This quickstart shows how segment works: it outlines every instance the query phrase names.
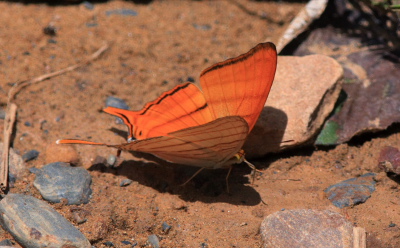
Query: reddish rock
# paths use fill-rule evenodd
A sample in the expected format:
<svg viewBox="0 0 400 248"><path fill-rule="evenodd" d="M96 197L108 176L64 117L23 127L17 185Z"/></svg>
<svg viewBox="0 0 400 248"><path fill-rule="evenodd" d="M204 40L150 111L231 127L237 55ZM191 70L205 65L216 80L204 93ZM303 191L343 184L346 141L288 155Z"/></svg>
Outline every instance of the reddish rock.
<svg viewBox="0 0 400 248"><path fill-rule="evenodd" d="M388 146L386 146L381 150L379 160L379 167L385 171L386 172L391 172L396 174L400 174L400 152L397 148Z"/></svg>

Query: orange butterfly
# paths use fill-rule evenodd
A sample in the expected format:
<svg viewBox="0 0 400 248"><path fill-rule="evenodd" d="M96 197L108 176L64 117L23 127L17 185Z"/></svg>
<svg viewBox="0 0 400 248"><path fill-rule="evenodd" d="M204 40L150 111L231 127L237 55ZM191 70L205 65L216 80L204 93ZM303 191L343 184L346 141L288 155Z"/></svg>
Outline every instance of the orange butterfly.
<svg viewBox="0 0 400 248"><path fill-rule="evenodd" d="M218 63L204 70L200 76L200 84L203 92L195 85L191 83L184 83L164 93L154 101L147 103L141 111L132 111L111 107L107 107L104 111L110 114L120 117L128 127L128 143L113 145L87 141L67 139L57 141L57 144L80 144L99 145L117 148L119 150L135 151L149 153L167 161L179 164L202 167L194 176L203 169L230 168L232 164L245 162L254 169L252 165L244 159L244 153L241 149L247 136L254 126L263 108L271 88L276 70L277 56L275 45L271 43L261 43L243 55Z"/></svg>

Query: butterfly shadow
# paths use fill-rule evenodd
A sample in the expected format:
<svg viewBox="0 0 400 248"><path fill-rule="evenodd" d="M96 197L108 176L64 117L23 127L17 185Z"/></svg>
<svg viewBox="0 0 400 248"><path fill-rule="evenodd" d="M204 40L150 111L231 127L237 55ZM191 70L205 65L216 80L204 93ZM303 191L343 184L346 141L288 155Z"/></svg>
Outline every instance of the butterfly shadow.
<svg viewBox="0 0 400 248"><path fill-rule="evenodd" d="M117 175L122 175L142 185L148 186L162 193L167 193L179 196L182 200L189 201L200 201L208 203L217 202L224 202L236 205L256 205L261 202L261 198L259 194L251 183L251 169L244 164L234 165L228 179L229 194L227 191L226 178L229 169L203 170L185 185L182 185L197 172L200 168L183 165L169 163L150 154L135 152L131 152L138 160L125 160L118 166L114 168L109 168L102 162L92 165L89 169Z"/></svg>

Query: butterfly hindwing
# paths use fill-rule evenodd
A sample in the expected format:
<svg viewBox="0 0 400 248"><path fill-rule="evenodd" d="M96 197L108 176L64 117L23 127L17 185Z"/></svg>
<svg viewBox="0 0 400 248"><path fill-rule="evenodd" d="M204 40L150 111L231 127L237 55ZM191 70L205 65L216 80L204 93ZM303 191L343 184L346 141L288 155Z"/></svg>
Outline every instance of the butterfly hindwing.
<svg viewBox="0 0 400 248"><path fill-rule="evenodd" d="M155 137L149 139L133 141L134 142L118 145L111 146L123 150L127 150L143 152L152 154L167 161L175 163L208 168L217 168L224 166L224 162L233 157L242 147L248 132L248 127L247 123L243 118L236 116L224 117L202 125L188 128L171 133L166 136Z"/></svg>

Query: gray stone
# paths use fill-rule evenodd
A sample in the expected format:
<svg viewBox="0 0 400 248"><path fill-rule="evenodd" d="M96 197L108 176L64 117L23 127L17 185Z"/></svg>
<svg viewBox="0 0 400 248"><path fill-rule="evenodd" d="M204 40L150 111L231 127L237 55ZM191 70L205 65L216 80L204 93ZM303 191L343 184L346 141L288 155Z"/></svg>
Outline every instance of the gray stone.
<svg viewBox="0 0 400 248"><path fill-rule="evenodd" d="M133 181L130 179L125 179L120 182L120 187L125 187L130 185Z"/></svg>
<svg viewBox="0 0 400 248"><path fill-rule="evenodd" d="M374 177L376 174L372 173L368 173L356 178L352 178L330 186L324 191L327 195L329 200L338 208L342 208L365 202L371 195L375 190L375 184Z"/></svg>
<svg viewBox="0 0 400 248"><path fill-rule="evenodd" d="M4 109L0 109L0 119L3 119L4 120L6 115L6 111Z"/></svg>
<svg viewBox="0 0 400 248"><path fill-rule="evenodd" d="M117 157L114 155L109 155L107 159L107 164L112 167L114 166L117 160Z"/></svg>
<svg viewBox="0 0 400 248"><path fill-rule="evenodd" d="M36 173L36 178L33 185L38 189L45 200L57 203L64 199L68 201L67 205L76 204L88 203L92 192L90 187L91 183L91 177L87 170L82 168L69 166L69 164L60 162L56 162L47 165L42 168L39 173Z"/></svg>
<svg viewBox="0 0 400 248"><path fill-rule="evenodd" d="M129 107L125 102L125 101L119 98L111 96L109 96L106 100L106 107L113 107L128 110L129 108Z"/></svg>
<svg viewBox="0 0 400 248"><path fill-rule="evenodd" d="M10 148L9 155L9 173L14 175L13 176L17 179L18 179L28 174L28 170L26 167L26 165L21 156L15 152L13 148ZM0 162L2 159L2 155L3 151L2 146L3 148L3 144L4 143L0 142L0 148L1 146L0 153Z"/></svg>
<svg viewBox="0 0 400 248"><path fill-rule="evenodd" d="M36 150L32 149L34 150L30 150L23 154L22 159L26 162L37 158L40 152Z"/></svg>
<svg viewBox="0 0 400 248"><path fill-rule="evenodd" d="M157 235L153 234L149 236L148 237L148 241L153 248L158 248L160 247L159 243L159 239L158 239Z"/></svg>
<svg viewBox="0 0 400 248"><path fill-rule="evenodd" d="M0 247L8 247L13 246L13 242L12 244L11 240L7 239L0 241Z"/></svg>
<svg viewBox="0 0 400 248"><path fill-rule="evenodd" d="M0 203L0 223L4 229L11 233L11 234L23 247L36 248L46 247L59 248L57 247L82 248L91 247L90 243L81 232L77 229L62 216L47 204L31 196L19 194L8 194Z"/></svg>

